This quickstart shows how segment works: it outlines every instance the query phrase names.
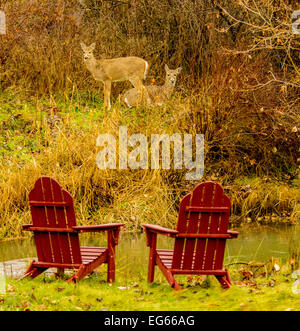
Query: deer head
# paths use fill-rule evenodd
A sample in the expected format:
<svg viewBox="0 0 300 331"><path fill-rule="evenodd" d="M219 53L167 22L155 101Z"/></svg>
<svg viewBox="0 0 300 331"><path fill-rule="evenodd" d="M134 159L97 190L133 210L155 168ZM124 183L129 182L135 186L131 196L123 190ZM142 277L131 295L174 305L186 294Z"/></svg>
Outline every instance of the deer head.
<svg viewBox="0 0 300 331"><path fill-rule="evenodd" d="M87 61L94 58L93 52L95 48L96 44L94 43L89 46L88 46L83 43L80 44L82 49L84 53L84 61Z"/></svg>
<svg viewBox="0 0 300 331"><path fill-rule="evenodd" d="M166 75L166 84L171 85L173 87L175 87L177 78L177 76L182 70L182 68L180 67L174 70L169 69L168 65L166 63L165 67Z"/></svg>

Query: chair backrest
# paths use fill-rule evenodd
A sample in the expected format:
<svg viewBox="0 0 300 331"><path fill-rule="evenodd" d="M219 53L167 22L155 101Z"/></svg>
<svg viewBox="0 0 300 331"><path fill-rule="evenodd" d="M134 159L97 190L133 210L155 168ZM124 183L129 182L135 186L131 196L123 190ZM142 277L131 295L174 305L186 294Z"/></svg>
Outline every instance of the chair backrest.
<svg viewBox="0 0 300 331"><path fill-rule="evenodd" d="M221 270L223 266L226 240L229 236L227 233L228 229L231 205L229 198L224 193L222 188L219 184L211 182L207 182L197 185L192 193L184 197L181 202L180 207L177 228L179 232L179 236L175 241L172 269L189 270Z"/></svg>
<svg viewBox="0 0 300 331"><path fill-rule="evenodd" d="M67 264L82 264L78 234L71 227L76 225L76 220L72 196L66 190L62 190L60 186L54 179L47 177L42 177L36 181L34 188L29 194L29 201L33 224L32 229L34 232L34 237L39 261L52 263Z"/></svg>

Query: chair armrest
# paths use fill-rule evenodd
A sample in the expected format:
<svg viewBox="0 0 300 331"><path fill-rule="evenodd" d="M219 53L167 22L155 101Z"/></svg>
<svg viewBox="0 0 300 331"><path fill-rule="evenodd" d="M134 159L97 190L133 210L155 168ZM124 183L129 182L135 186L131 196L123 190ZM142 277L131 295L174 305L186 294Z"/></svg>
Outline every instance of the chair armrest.
<svg viewBox="0 0 300 331"><path fill-rule="evenodd" d="M114 223L112 224L95 225L85 226L73 226L72 228L80 233L87 232L99 232L113 230L119 230L120 228L121 227L125 225L121 223Z"/></svg>
<svg viewBox="0 0 300 331"><path fill-rule="evenodd" d="M28 228L32 227L34 225L30 224L24 224L26 225L22 225L23 232L24 231L30 231Z"/></svg>
<svg viewBox="0 0 300 331"><path fill-rule="evenodd" d="M229 229L227 233L232 237L230 239L238 238L238 235L239 233L235 231L231 231Z"/></svg>
<svg viewBox="0 0 300 331"><path fill-rule="evenodd" d="M161 226L149 224L143 224L143 228L144 227L146 231L159 234L165 235L171 237L175 237L177 236L179 232L175 230L171 229L165 228Z"/></svg>

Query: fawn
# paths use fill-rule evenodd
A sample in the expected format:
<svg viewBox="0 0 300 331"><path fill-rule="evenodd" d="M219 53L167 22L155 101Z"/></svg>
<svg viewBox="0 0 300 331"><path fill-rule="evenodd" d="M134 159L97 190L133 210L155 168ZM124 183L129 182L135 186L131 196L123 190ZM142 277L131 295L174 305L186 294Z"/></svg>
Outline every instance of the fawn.
<svg viewBox="0 0 300 331"><path fill-rule="evenodd" d="M167 102L171 96L173 91L176 84L177 76L183 69L180 67L174 70L169 69L168 65L166 63L165 67L166 75L165 84L161 86L153 86L155 85L145 86L148 93L150 100L150 104L161 106ZM139 92L135 89L131 89L126 92L124 96L124 100L128 107L137 106L139 103Z"/></svg>
<svg viewBox="0 0 300 331"><path fill-rule="evenodd" d="M81 47L84 53L84 61L86 64L87 68L91 73L96 81L102 81L104 85L104 107L110 109L111 107L110 97L111 93L111 86L112 82L129 80L138 92L137 93L139 101L143 100L147 95L147 92L143 84L142 80L146 78L148 72L149 66L148 62L138 57L124 57L112 59L104 59L96 60L93 53L95 47L95 43L88 46L81 42ZM150 102L147 97L147 102Z"/></svg>

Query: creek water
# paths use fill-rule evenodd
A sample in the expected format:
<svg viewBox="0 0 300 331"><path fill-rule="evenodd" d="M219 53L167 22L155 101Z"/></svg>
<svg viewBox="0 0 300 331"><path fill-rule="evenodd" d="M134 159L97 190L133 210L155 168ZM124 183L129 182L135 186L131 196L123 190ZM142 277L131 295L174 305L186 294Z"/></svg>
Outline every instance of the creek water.
<svg viewBox="0 0 300 331"><path fill-rule="evenodd" d="M299 255L300 246L300 226L285 226L258 226L244 227L240 229L233 229L239 231L239 238L227 241L225 260L225 264L233 262L248 262L252 261L261 262L266 262L272 257L280 260L281 263L285 263L296 251ZM117 247L117 270L124 275L143 274L147 271L148 257L148 249L146 245L146 238L145 234L135 233L121 233L119 243ZM31 239L0 242L0 262L10 261L20 259L28 259L36 256L35 242ZM100 246L105 247L106 243L106 235L82 235L80 238L81 245L88 246ZM172 249L174 244L174 239L158 236L158 248Z"/></svg>

